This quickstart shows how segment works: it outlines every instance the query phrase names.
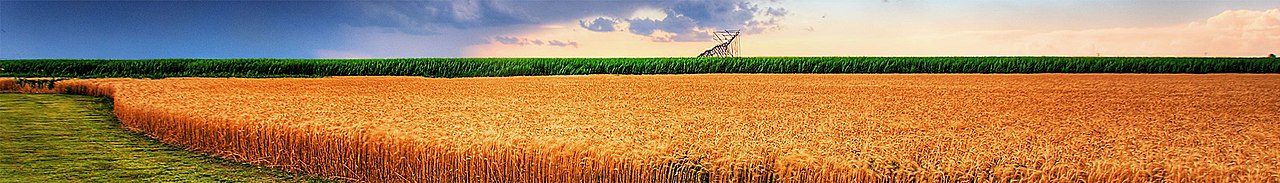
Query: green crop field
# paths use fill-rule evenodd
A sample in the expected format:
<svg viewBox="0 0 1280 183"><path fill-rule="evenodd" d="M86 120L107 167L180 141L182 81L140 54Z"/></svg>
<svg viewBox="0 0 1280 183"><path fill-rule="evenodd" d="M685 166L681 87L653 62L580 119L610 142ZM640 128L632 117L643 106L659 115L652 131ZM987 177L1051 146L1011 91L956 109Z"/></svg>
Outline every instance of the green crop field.
<svg viewBox="0 0 1280 183"><path fill-rule="evenodd" d="M69 60L51 59L29 60L0 60L0 77L144 77L149 78L172 77L312 77L335 76L407 76L452 77L553 75L604 74L680 74L703 73L1280 73L1280 60L1268 58L1197 58L1175 57L743 57L739 58L415 58L393 59L160 59L138 60Z"/></svg>

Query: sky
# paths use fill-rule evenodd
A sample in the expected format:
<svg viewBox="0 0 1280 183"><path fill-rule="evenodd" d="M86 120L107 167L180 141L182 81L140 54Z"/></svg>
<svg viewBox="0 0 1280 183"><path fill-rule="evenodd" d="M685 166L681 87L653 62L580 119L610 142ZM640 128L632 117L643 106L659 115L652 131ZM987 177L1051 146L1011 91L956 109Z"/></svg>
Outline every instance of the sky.
<svg viewBox="0 0 1280 183"><path fill-rule="evenodd" d="M738 41L742 56L1194 56L1261 56L1280 52L1280 0L1080 0L1076 1L984 0L715 0L701 1L679 0L589 0L363 1L22 1L0 0L0 59L82 58L90 59L211 58L394 58L417 57L691 57L717 44L711 40L711 31L733 29L744 31Z"/></svg>

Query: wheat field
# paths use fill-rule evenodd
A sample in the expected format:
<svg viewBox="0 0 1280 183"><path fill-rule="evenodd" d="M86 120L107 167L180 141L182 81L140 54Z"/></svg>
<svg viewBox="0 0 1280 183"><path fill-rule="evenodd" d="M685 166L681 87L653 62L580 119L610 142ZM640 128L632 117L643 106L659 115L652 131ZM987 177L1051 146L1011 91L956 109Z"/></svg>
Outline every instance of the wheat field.
<svg viewBox="0 0 1280 183"><path fill-rule="evenodd" d="M1071 182L1079 181L1280 182L1280 75L1217 74L1205 75L1101 74L966 75L936 74L914 75L712 74L708 75L610 75L440 79L413 77L353 77L252 79L203 78L71 80L58 82L58 88L29 92L65 92L114 97L115 113L125 127L146 133L165 142L253 164L347 180L378 182L566 182L700 182L996 181Z"/></svg>

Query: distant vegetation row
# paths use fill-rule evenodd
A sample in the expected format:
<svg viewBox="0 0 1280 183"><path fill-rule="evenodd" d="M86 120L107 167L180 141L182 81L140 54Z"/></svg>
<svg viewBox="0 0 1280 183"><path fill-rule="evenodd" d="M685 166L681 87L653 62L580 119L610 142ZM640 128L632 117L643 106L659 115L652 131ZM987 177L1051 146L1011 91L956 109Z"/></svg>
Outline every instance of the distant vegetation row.
<svg viewBox="0 0 1280 183"><path fill-rule="evenodd" d="M172 77L311 77L334 76L407 76L454 77L601 74L680 74L703 73L1280 73L1280 60L1268 58L1184 58L1162 57L747 57L743 58L416 58L394 59L161 59L139 60L0 60L0 77L138 77L149 78Z"/></svg>

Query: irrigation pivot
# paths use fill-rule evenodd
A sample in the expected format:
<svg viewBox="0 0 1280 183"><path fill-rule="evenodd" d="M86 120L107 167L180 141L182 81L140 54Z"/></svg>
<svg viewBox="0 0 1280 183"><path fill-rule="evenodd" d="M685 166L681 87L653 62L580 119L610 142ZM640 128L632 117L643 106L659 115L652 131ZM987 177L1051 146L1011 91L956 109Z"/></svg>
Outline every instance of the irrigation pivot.
<svg viewBox="0 0 1280 183"><path fill-rule="evenodd" d="M738 37L740 33L740 30L724 30L722 31L714 32L714 38L718 43L717 45L701 53L698 57L734 57L738 55L738 45L735 41L736 37Z"/></svg>

